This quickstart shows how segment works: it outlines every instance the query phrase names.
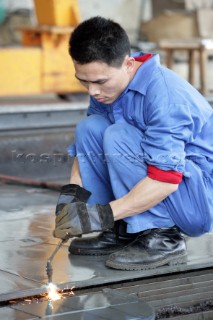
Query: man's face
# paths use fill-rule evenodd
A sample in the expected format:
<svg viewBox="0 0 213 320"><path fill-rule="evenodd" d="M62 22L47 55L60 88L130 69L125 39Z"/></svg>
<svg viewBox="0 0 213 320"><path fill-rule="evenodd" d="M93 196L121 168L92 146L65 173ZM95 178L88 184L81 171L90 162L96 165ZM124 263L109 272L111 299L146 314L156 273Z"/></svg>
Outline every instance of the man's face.
<svg viewBox="0 0 213 320"><path fill-rule="evenodd" d="M126 56L121 67L113 67L103 62L93 62L85 64L79 64L74 61L75 73L76 78L80 81L83 86L87 88L89 94L93 97L98 101L107 104L113 103L125 89L131 80L134 62L134 58Z"/></svg>

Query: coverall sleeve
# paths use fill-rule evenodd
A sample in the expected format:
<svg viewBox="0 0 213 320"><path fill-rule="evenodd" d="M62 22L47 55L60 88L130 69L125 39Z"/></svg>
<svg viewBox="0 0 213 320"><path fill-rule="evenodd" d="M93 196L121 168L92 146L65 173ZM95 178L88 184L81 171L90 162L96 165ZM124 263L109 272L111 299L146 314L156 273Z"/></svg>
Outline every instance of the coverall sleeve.
<svg viewBox="0 0 213 320"><path fill-rule="evenodd" d="M149 110L147 114L147 126L145 132L143 144L145 163L166 171L171 170L179 172L184 174L185 162L185 144L193 140L193 120L188 106L187 105L171 103L173 104L153 104L149 105Z"/></svg>

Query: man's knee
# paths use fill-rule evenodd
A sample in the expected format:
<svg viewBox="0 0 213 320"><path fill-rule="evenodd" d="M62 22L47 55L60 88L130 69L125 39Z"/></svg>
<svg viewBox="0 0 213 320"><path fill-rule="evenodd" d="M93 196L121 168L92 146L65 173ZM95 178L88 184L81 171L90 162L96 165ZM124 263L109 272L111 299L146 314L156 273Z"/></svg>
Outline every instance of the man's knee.
<svg viewBox="0 0 213 320"><path fill-rule="evenodd" d="M122 124L113 124L105 130L104 137L104 149L107 149L108 147L113 148L113 146L120 146L122 142L127 140L128 134L126 129L126 125Z"/></svg>
<svg viewBox="0 0 213 320"><path fill-rule="evenodd" d="M108 120L101 116L97 115L92 115L80 121L76 127L75 136L76 136L76 140L82 141L85 139L98 138L101 136L103 136L104 132L106 129L110 124L110 122Z"/></svg>
<svg viewBox="0 0 213 320"><path fill-rule="evenodd" d="M120 151L122 153L128 153L131 149L133 153L136 152L143 152L141 144L142 138L142 133L136 128L131 125L124 123L115 123L109 127L105 130L104 135L103 146L106 153L108 153L114 150L116 151Z"/></svg>

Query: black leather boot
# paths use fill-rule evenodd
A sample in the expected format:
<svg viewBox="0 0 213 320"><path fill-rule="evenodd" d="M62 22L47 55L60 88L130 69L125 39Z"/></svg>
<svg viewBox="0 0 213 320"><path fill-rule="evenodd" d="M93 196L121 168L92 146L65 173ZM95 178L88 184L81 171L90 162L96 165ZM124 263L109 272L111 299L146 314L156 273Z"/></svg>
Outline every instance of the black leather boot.
<svg viewBox="0 0 213 320"><path fill-rule="evenodd" d="M96 236L92 237L87 237L77 238L71 241L69 248L69 252L73 254L80 255L106 255L111 253L122 248L131 242L136 238L138 234L130 234L126 233L126 223L123 221L115 221L115 228L103 232Z"/></svg>
<svg viewBox="0 0 213 320"><path fill-rule="evenodd" d="M106 262L106 266L117 269L124 270L142 270L154 268L165 265L172 265L186 262L186 248L185 241L183 237L176 227L170 228L152 229L141 232L138 236L133 242L122 249L109 255L109 256Z"/></svg>

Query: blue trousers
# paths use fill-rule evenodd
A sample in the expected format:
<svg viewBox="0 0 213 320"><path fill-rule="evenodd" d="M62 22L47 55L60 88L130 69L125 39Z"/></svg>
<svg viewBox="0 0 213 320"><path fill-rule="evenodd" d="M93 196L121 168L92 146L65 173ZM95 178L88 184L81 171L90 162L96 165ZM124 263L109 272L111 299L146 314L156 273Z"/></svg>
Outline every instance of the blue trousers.
<svg viewBox="0 0 213 320"><path fill-rule="evenodd" d="M143 133L135 127L126 123L119 123L113 124L107 119L98 115L91 115L79 123L76 129L75 144L83 185L87 189L93 193L87 202L92 204L97 203L106 204L113 200L121 197L128 193L137 183L147 175L147 166L143 158ZM190 158L186 162L186 170L192 174L190 178L184 177L179 186L178 190L157 205L147 211L124 219L127 224L127 233L134 233L153 228L157 228L170 227L176 225L185 233L191 236L199 236L211 230L212 228L213 202L210 193L213 194L212 172L212 166L207 164L208 169L203 176L203 169Z"/></svg>

